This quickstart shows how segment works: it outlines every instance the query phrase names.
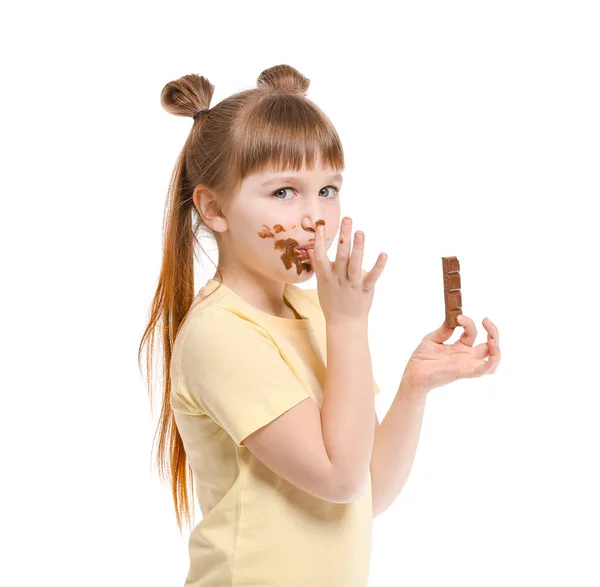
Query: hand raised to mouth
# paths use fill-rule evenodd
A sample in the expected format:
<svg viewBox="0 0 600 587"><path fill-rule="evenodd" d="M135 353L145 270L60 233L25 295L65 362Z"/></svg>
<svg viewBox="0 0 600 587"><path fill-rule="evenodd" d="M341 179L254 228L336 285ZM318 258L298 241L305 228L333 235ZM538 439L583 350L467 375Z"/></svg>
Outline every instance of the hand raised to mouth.
<svg viewBox="0 0 600 587"><path fill-rule="evenodd" d="M357 231L354 236L354 244L351 251L352 231L352 220L347 216L342 222L335 261L331 262L327 256L325 247L326 235L324 227L318 227L314 250L308 252L316 273L319 299L326 320L357 321L366 320L372 304L375 285L382 273L387 260L387 253L380 253L374 266L368 273L361 269L365 239L363 231Z"/></svg>

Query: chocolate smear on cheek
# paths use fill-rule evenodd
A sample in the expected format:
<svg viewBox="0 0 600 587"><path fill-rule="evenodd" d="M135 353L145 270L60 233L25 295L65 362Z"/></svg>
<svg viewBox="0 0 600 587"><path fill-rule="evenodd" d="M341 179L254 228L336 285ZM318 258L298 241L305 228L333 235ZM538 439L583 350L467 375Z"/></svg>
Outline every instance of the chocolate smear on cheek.
<svg viewBox="0 0 600 587"><path fill-rule="evenodd" d="M278 239L274 241L274 249L282 251L281 259L286 269L290 269L294 264L298 275L305 271L309 272L312 267L310 260L304 259L301 254L294 250L299 244L295 239L288 238L286 239ZM267 225L263 225L263 230L258 233L259 237L263 238L271 238L275 239L275 233L285 232L285 228L279 224L273 225L273 232ZM324 221L320 220L316 222L324 225Z"/></svg>

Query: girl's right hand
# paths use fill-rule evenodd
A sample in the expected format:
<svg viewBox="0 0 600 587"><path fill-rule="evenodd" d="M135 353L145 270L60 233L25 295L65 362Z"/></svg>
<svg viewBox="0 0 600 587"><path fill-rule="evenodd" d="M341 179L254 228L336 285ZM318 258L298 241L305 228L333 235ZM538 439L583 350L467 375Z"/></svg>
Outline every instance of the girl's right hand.
<svg viewBox="0 0 600 587"><path fill-rule="evenodd" d="M364 247L364 232L356 231L354 238L354 247L351 254L350 247L352 228L351 218L345 218L341 225L336 258L333 263L328 258L325 244L326 232L324 225L317 226L313 251L307 251L317 279L317 288L320 304L326 320L356 320L367 319L372 304L375 284L381 275L386 264L387 254L381 252L371 272L366 272L361 269Z"/></svg>

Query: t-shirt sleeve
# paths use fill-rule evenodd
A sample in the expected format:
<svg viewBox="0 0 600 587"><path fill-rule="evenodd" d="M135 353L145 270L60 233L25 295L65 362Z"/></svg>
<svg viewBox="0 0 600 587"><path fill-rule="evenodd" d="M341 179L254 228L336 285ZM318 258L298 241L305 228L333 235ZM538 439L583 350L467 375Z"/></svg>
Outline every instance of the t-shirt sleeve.
<svg viewBox="0 0 600 587"><path fill-rule="evenodd" d="M277 346L264 330L258 325L222 308L216 308L195 317L186 334L183 345L181 370L187 392L200 409L228 432L238 446L243 446L243 441L248 435L269 423L302 401L310 396L282 357Z"/></svg>

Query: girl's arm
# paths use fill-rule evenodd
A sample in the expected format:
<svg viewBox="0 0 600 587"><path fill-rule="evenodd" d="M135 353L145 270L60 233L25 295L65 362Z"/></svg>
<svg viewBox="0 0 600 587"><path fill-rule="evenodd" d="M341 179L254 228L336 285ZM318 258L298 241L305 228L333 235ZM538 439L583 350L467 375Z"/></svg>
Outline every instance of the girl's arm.
<svg viewBox="0 0 600 587"><path fill-rule="evenodd" d="M374 406L375 391L367 336L367 321L345 320L327 324L327 371L323 402L320 410L317 403L308 397L299 401L306 394L302 387L292 396L292 387L286 390L290 396L274 394L270 401L275 402L279 411L290 403L293 407L283 410L281 415L244 438L242 442L263 464L295 486L319 498L335 503L349 503L362 495L368 475L373 448L375 411Z"/></svg>
<svg viewBox="0 0 600 587"><path fill-rule="evenodd" d="M408 477L413 464L418 443L427 396L427 392L412 387L403 376L396 395L390 408L383 420L376 428L374 443L370 467L371 472L372 484L373 518L387 509L395 500L401 491Z"/></svg>
<svg viewBox="0 0 600 587"><path fill-rule="evenodd" d="M358 497L362 494L368 475L373 449L375 426L375 405L374 382L368 340L368 321L366 317L358 319L347 319L336 321L328 321L326 325L327 339L327 369L326 382L321 410L323 438L326 449L336 475L345 485L350 496Z"/></svg>

